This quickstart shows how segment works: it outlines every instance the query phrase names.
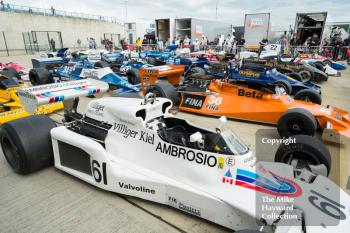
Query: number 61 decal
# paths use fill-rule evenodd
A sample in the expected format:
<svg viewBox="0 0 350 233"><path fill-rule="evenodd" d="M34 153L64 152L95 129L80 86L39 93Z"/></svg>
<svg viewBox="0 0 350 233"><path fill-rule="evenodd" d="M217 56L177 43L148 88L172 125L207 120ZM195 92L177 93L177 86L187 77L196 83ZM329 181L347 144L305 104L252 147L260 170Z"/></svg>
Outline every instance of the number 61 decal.
<svg viewBox="0 0 350 233"><path fill-rule="evenodd" d="M341 209L345 209L345 206L342 205L332 200L313 190L311 190L311 193L315 194L308 197L308 199L312 205L318 209L325 214L332 217L336 219L342 220L346 219L346 215L344 213Z"/></svg>
<svg viewBox="0 0 350 233"><path fill-rule="evenodd" d="M96 182L99 183L103 180L103 182L106 186L107 184L107 180L106 167L106 163L103 162L101 167L98 161L94 160L92 160L92 170L93 176Z"/></svg>

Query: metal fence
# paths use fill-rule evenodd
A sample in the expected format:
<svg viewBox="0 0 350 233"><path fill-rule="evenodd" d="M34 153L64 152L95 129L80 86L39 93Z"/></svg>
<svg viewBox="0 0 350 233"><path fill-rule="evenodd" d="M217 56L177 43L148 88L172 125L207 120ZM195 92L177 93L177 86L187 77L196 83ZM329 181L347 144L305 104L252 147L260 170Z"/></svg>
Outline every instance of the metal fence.
<svg viewBox="0 0 350 233"><path fill-rule="evenodd" d="M1 56L5 56L22 55L27 54L23 40L23 34L20 32L6 32L0 31L0 58Z"/></svg>
<svg viewBox="0 0 350 233"><path fill-rule="evenodd" d="M16 5L8 3L6 3L2 6L0 6L0 10L8 12L28 13L49 16L56 16L74 18L87 19L103 21L113 23L124 25L124 21L115 17L106 16L82 13L57 10L53 8L49 9L34 7L28 6Z"/></svg>

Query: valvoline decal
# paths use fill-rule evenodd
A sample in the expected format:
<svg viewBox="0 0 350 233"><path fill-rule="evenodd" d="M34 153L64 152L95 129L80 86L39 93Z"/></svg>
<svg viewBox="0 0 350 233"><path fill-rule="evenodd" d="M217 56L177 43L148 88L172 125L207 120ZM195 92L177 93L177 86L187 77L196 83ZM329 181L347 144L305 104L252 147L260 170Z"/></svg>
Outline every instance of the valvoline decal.
<svg viewBox="0 0 350 233"><path fill-rule="evenodd" d="M280 196L297 197L302 194L302 190L300 186L292 180L280 176L270 171L266 171L273 176L274 180L272 180L249 171L241 169L237 169L235 184L236 185L255 190L264 193L271 195Z"/></svg>

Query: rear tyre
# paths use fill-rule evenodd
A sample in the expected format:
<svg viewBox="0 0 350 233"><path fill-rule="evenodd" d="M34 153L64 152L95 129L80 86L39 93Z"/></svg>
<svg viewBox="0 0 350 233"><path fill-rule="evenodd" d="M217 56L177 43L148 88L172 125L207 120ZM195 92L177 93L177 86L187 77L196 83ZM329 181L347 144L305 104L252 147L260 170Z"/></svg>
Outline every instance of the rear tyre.
<svg viewBox="0 0 350 233"><path fill-rule="evenodd" d="M309 102L321 105L322 101L320 94L313 90L307 89L303 89L305 90L300 90L294 97L295 100L300 100L305 102Z"/></svg>
<svg viewBox="0 0 350 233"><path fill-rule="evenodd" d="M206 73L204 69L200 67L194 67L190 69L187 74L188 77L193 75L196 74L205 75Z"/></svg>
<svg viewBox="0 0 350 233"><path fill-rule="evenodd" d="M149 86L146 90L146 91L145 95L151 92L155 94L157 98L158 97L161 97L170 99L173 103L173 105L177 105L179 101L177 95L175 87L171 84L167 82L159 82L154 85Z"/></svg>
<svg viewBox="0 0 350 233"><path fill-rule="evenodd" d="M52 80L50 77L50 73L47 69L43 68L34 68L29 71L29 79L31 83L33 86L37 85L48 84L52 82Z"/></svg>
<svg viewBox="0 0 350 233"><path fill-rule="evenodd" d="M128 76L128 80L131 84L135 85L140 83L139 70L135 69L131 68L133 69L129 69L126 73L127 78Z"/></svg>
<svg viewBox="0 0 350 233"><path fill-rule="evenodd" d="M278 149L275 155L275 162L280 162L288 164L291 164L293 160L298 160L296 169L308 168L309 165L318 165L323 164L327 169L327 177L329 173L331 168L331 157L329 152L327 148L323 143L316 139L312 137L305 135L298 135L291 137L293 143L287 144L281 144Z"/></svg>
<svg viewBox="0 0 350 233"><path fill-rule="evenodd" d="M280 80L278 81L273 84L275 91L276 94L289 95L291 94L292 90L292 89L291 85L287 82L283 80Z"/></svg>
<svg viewBox="0 0 350 233"><path fill-rule="evenodd" d="M314 116L308 111L304 109L300 108L295 108L289 110L283 114L282 115L278 121L277 125L277 129L280 136L283 137L289 137L295 135L300 135L300 134L312 136L314 135L317 128L317 122Z"/></svg>
<svg viewBox="0 0 350 233"><path fill-rule="evenodd" d="M19 174L28 174L33 172L53 165L53 153L50 130L56 126L54 122L50 118L45 115L35 115L5 123L1 129L0 139L3 152L6 159L15 172Z"/></svg>

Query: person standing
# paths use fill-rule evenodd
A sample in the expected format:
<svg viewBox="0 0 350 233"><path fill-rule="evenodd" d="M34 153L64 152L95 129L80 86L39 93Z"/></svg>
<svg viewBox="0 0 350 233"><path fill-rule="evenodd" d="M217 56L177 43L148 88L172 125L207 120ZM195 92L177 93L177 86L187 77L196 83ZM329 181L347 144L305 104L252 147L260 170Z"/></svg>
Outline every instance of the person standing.
<svg viewBox="0 0 350 233"><path fill-rule="evenodd" d="M174 43L178 49L179 47L180 49L180 40L177 35L175 38L175 43Z"/></svg>
<svg viewBox="0 0 350 233"><path fill-rule="evenodd" d="M281 46L281 55L285 54L285 50L288 44L288 40L287 40L285 35L282 35L279 41L278 42Z"/></svg>
<svg viewBox="0 0 350 233"><path fill-rule="evenodd" d="M94 45L93 44L93 39L90 37L88 41L89 49L93 49Z"/></svg>
<svg viewBox="0 0 350 233"><path fill-rule="evenodd" d="M79 37L77 40L78 49L82 48L81 47L81 42L82 42Z"/></svg>
<svg viewBox="0 0 350 233"><path fill-rule="evenodd" d="M315 33L314 33L310 41L310 47L312 47L319 46L320 44L320 40L317 34Z"/></svg>
<svg viewBox="0 0 350 233"><path fill-rule="evenodd" d="M263 37L263 38L259 43L260 46L259 53L260 54L265 46L268 44L268 41L266 37Z"/></svg>
<svg viewBox="0 0 350 233"><path fill-rule="evenodd" d="M189 37L187 36L189 35L185 35L185 38L183 42L183 47L185 48L189 48L191 44L191 41Z"/></svg>
<svg viewBox="0 0 350 233"><path fill-rule="evenodd" d="M55 41L52 37L50 41L50 42L52 50L54 53L56 50L55 45Z"/></svg>
<svg viewBox="0 0 350 233"><path fill-rule="evenodd" d="M136 41L136 52L141 53L142 42L139 36L138 39Z"/></svg>

